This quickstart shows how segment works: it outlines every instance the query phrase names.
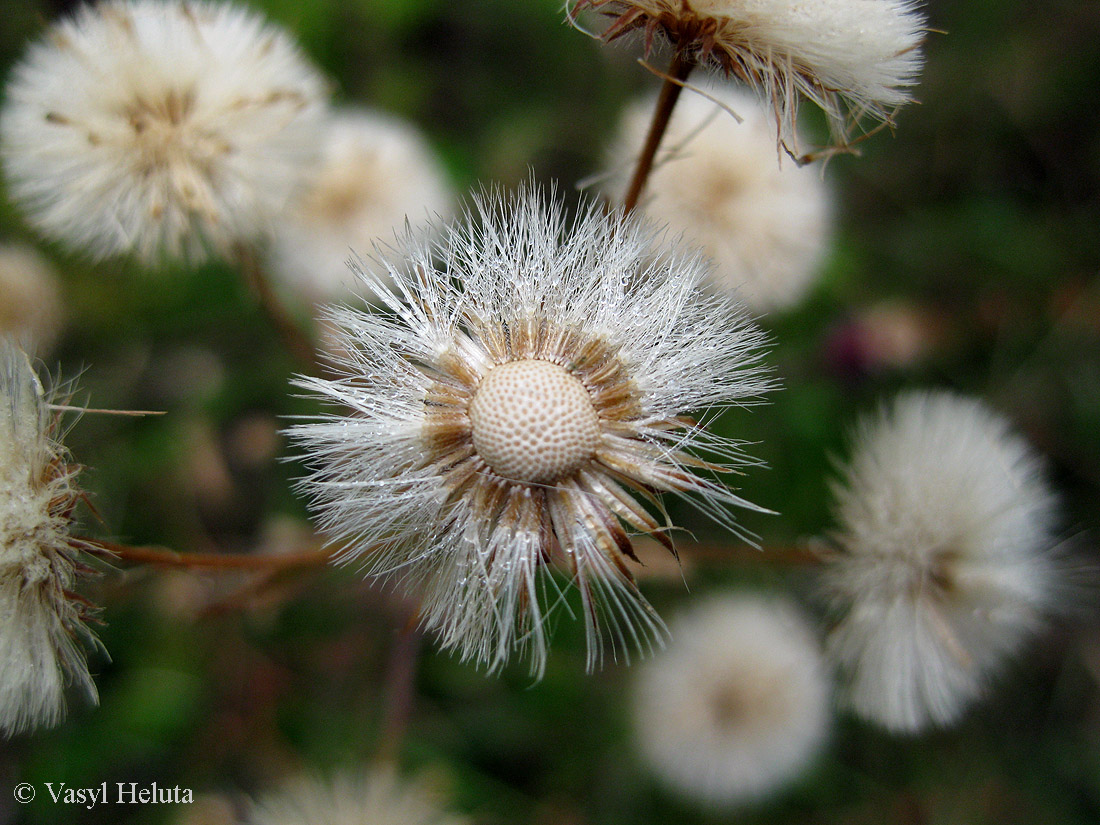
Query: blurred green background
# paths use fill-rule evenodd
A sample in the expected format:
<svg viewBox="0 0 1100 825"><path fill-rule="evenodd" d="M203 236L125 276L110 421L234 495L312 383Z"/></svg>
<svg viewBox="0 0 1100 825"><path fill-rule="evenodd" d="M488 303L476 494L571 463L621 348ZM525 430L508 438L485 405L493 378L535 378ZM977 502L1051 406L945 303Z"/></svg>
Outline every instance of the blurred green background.
<svg viewBox="0 0 1100 825"><path fill-rule="evenodd" d="M904 386L938 386L976 394L1007 415L1048 458L1066 508L1062 529L1082 581L1095 566L1100 490L1100 22L1096 0L928 2L931 34L917 104L900 112L897 131L865 141L862 156L834 158L823 172L835 191L839 229L821 284L798 310L763 320L776 341L770 360L784 386L768 406L724 414L718 429L749 440L769 468L752 470L742 485L747 497L781 514L743 517L766 545L785 546L830 529L828 479L857 415ZM560 616L545 680L533 685L523 664L491 678L425 647L401 763L448 788L454 807L489 825L656 825L660 823L1100 823L1100 630L1094 608L1082 602L994 687L993 696L956 729L914 738L890 737L841 713L830 748L803 779L770 803L736 814L703 811L661 789L634 755L626 710L631 671L615 664L586 676L581 628ZM103 576L88 595L105 607L99 632L110 657L92 656L102 704L94 710L76 701L64 726L0 743L0 823L162 823L185 813L165 805L73 811L41 800L19 809L7 791L17 782L151 782L231 795L256 792L303 768L330 769L363 763L376 752L384 675L397 626L385 599L347 570L309 572L268 581L132 569ZM289 490L300 470L279 433L285 416L314 409L290 394L287 379L296 370L235 271L218 263L151 273L123 260L97 264L36 240L7 199L0 196L0 239L36 242L56 261L63 276L69 326L47 363L54 374L80 376L80 399L96 407L166 410L163 417L138 419L85 415L67 438L102 524L85 514L90 533L190 550L266 551L306 540L305 507ZM638 44L605 47L566 26L559 0L270 0L251 4L290 29L335 83L337 100L367 104L409 118L426 132L461 191L485 183L556 182L567 200L576 201L575 183L595 171L622 106L658 82L636 64ZM721 564L712 559L688 570L690 593L677 575L646 581L645 591L666 619L679 604L711 589L746 586L791 590L813 609L811 573L759 564ZM0 2L0 70L5 72L67 3ZM700 537L721 542L710 526L678 510ZM805 108L806 125L821 134L820 117ZM907 341L901 349L882 346L883 334Z"/></svg>

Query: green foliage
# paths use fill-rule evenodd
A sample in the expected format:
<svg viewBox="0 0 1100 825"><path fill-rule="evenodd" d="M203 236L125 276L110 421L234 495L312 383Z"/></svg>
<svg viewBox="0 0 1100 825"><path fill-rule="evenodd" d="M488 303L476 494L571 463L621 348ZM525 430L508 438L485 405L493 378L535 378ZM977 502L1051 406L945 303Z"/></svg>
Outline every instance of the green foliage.
<svg viewBox="0 0 1100 825"><path fill-rule="evenodd" d="M1100 71L1100 12L1091 0L931 3L927 63L918 91L922 103L901 112L896 129L865 141L862 157L836 157L823 172L835 189L839 231L822 283L802 309L763 320L775 339L769 359L784 387L769 405L723 413L717 431L746 440L766 465L737 480L747 497L779 513L742 519L766 546L787 546L830 530L828 482L855 418L904 385L945 386L980 395L1009 416L1049 458L1066 502L1065 536L1096 536L1100 526L1100 112L1094 100ZM992 699L957 730L911 739L892 738L842 715L828 752L803 780L772 802L736 816L698 809L658 788L638 760L625 714L631 673L623 664L586 676L580 622L560 610L547 676L533 685L522 664L491 678L423 646L414 710L400 755L406 767L439 773L458 807L486 824L647 825L674 823L1090 823L1100 820L1096 625L1061 629L994 688ZM105 608L101 635L112 658L92 657L103 701L99 710L75 709L61 729L19 738L0 749L2 783L147 781L217 793L256 792L291 770L360 764L374 754L394 625L385 595L350 572L287 572L253 593L246 578L108 570L89 595ZM304 525L304 507L289 490L302 469L275 431L314 406L291 395L287 381L295 368L235 271L223 263L151 273L119 260L99 263L46 247L62 269L70 325L49 364L68 377L81 371L81 399L98 408L164 410L165 416L137 419L84 415L67 438L102 524L85 511L89 532L131 543L239 551L261 547L281 525ZM620 107L658 82L635 62L637 47L604 47L565 25L559 0L267 0L253 4L296 32L309 55L333 78L337 99L379 107L410 119L424 129L459 186L551 179L574 202L574 184L597 170ZM813 605L811 575L723 563L712 558L690 570L690 591L675 577L643 585L665 616L701 592L734 584L793 588ZM847 346L853 325L886 299L920 318L925 334L916 358L885 364ZM160 823L181 815L161 805L73 812L41 801L15 810L0 800L0 823ZM61 4L5 2L0 64L8 68ZM0 197L0 235L31 238L15 209ZM688 528L710 543L733 541L697 518ZM1095 539L1081 539L1095 560Z"/></svg>

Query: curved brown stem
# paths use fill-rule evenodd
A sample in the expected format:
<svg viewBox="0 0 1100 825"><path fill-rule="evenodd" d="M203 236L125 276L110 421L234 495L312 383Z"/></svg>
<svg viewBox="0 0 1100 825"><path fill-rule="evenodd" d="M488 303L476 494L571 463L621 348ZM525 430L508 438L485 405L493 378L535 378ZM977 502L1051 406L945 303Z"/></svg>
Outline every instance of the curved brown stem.
<svg viewBox="0 0 1100 825"><path fill-rule="evenodd" d="M790 567L821 565L823 557L810 546L765 546L759 549L746 545L725 546L718 544L694 543L686 544L677 542L677 548L682 556L688 556L694 561L704 564L758 565L769 565Z"/></svg>
<svg viewBox="0 0 1100 825"><path fill-rule="evenodd" d="M260 262L259 256L253 247L242 244L236 247L236 256L245 280L257 301L276 329L289 352L311 373L317 373L319 365L314 344L298 323L294 320L280 301L272 288L266 272Z"/></svg>
<svg viewBox="0 0 1100 825"><path fill-rule="evenodd" d="M93 539L81 539L81 545L91 552L99 552L113 558L137 564L149 564L167 567L215 570L272 571L301 567L319 566L329 562L337 551L329 548L324 548L278 555L240 555L209 553L181 553L167 548L150 546L138 547Z"/></svg>
<svg viewBox="0 0 1100 825"><path fill-rule="evenodd" d="M629 213L636 207L651 171L655 157L686 79L696 64L694 58L677 49L673 57L658 97L650 127L626 194L623 203L624 212Z"/></svg>

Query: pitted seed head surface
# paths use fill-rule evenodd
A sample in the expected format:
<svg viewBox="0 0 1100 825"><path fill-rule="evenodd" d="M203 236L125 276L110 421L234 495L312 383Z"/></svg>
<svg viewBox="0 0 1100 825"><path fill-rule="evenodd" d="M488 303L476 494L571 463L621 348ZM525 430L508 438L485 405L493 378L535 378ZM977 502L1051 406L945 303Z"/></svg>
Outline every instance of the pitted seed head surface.
<svg viewBox="0 0 1100 825"><path fill-rule="evenodd" d="M479 455L498 475L521 482L552 483L572 474L593 457L600 435L599 418L584 384L562 366L548 361L526 359L496 365L485 375L469 406L473 443Z"/></svg>

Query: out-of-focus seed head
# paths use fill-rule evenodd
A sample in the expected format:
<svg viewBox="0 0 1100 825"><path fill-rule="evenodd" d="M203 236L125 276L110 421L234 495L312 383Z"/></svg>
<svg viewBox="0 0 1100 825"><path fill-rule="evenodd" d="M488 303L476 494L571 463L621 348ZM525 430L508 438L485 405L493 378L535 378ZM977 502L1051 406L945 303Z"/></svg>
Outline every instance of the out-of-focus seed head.
<svg viewBox="0 0 1100 825"><path fill-rule="evenodd" d="M1041 625L1056 599L1058 576L1049 551L1054 543L1055 498L1043 476L1043 462L1001 417L977 401L945 392L908 392L860 425L852 457L836 487L838 551L829 557L822 584L838 616L826 648L848 680L847 699L859 714L896 731L908 732L955 723L985 692L990 681Z"/></svg>
<svg viewBox="0 0 1100 825"><path fill-rule="evenodd" d="M286 204L315 159L326 84L286 34L249 11L230 4L176 0L114 0L84 7L52 27L46 37L33 45L11 76L0 116L0 145L10 190L32 224L45 235L98 257L131 252L152 263L163 254L201 258L211 249L225 255L235 243L260 238Z"/></svg>

